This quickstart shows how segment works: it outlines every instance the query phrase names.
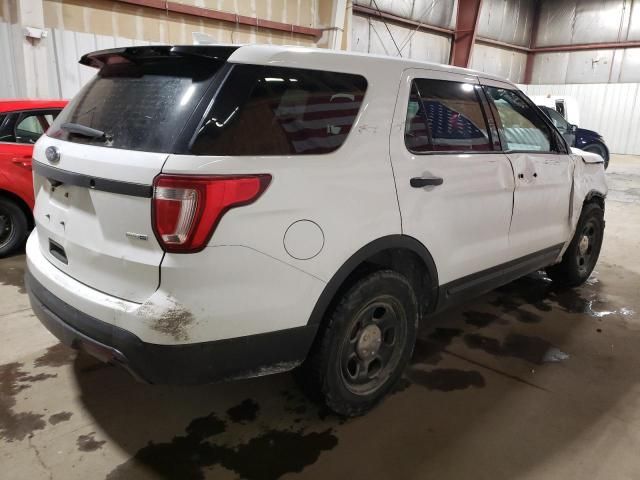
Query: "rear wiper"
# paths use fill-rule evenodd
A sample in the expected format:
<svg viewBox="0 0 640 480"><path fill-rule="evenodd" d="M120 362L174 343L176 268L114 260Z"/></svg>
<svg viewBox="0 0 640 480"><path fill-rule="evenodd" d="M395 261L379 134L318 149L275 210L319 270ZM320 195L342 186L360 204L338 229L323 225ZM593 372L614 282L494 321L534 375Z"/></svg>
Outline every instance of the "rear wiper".
<svg viewBox="0 0 640 480"><path fill-rule="evenodd" d="M74 123L63 123L60 128L71 133L91 138L95 138L109 140L108 136L105 132L89 127L80 124Z"/></svg>

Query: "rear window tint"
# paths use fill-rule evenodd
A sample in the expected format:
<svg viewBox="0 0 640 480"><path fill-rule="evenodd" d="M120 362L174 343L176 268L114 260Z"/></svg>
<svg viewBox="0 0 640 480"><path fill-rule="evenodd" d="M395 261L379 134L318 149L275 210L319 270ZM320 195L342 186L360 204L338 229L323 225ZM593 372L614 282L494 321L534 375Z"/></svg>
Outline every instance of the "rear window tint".
<svg viewBox="0 0 640 480"><path fill-rule="evenodd" d="M97 74L76 96L66 109L60 114L47 135L72 142L151 152L171 152L175 142L198 103L202 98L212 78L224 62L207 59L176 57L167 57L139 63L123 63L104 66ZM91 138L82 135L70 133L59 127L65 123L75 123L105 132L109 139Z"/></svg>
<svg viewBox="0 0 640 480"><path fill-rule="evenodd" d="M359 75L279 67L262 67L247 65L236 65L220 91L194 140L191 151L200 155L285 155L322 154L334 151L344 143L357 117L367 86L365 78Z"/></svg>

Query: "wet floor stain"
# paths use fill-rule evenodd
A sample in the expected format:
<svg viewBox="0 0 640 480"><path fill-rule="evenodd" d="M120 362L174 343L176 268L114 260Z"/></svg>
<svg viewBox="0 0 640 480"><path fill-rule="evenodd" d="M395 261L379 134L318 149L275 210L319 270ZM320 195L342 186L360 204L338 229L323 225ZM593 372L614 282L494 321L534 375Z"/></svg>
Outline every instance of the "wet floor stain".
<svg viewBox="0 0 640 480"><path fill-rule="evenodd" d="M411 369L408 373L408 377L411 382L431 390L435 390L445 392L449 392L457 390L463 390L474 387L479 388L485 387L485 378L477 371L471 371L456 369L447 369L442 368L428 371L416 369Z"/></svg>
<svg viewBox="0 0 640 480"><path fill-rule="evenodd" d="M498 315L493 313L476 311L466 311L462 313L462 314L465 319L465 323L480 328L484 328L494 323L499 323L503 324L507 322Z"/></svg>
<svg viewBox="0 0 640 480"><path fill-rule="evenodd" d="M437 327L425 338L417 338L412 359L412 364L424 364L437 365L442 359L442 351L449 346L456 337L460 336L464 332L460 329L452 328Z"/></svg>
<svg viewBox="0 0 640 480"><path fill-rule="evenodd" d="M186 434L174 437L170 442L162 443L151 442L137 452L133 458L116 468L107 476L107 480L122 480L137 477L143 471L150 469L163 478L170 479L201 480L205 478L209 469L215 466L220 466L235 473L241 478L249 480L267 480L276 479L287 473L300 472L316 461L321 453L335 447L338 441L330 428L320 432L307 432L304 428L296 429L277 429L262 431L244 443L234 444L223 443L221 436L227 429L226 422L217 417L214 412L205 417L197 418L190 423L185 430Z"/></svg>
<svg viewBox="0 0 640 480"><path fill-rule="evenodd" d="M0 269L0 285L8 285L16 287L19 289L19 293L26 293L24 285L24 258L21 256L3 260Z"/></svg>
<svg viewBox="0 0 640 480"><path fill-rule="evenodd" d="M48 348L45 353L34 360L34 367L60 367L72 363L76 356L76 352L72 349L60 343Z"/></svg>
<svg viewBox="0 0 640 480"><path fill-rule="evenodd" d="M85 435L81 435L77 437L76 443L78 450L84 452L93 452L102 448L106 441L103 440L99 441L94 438L95 432L90 433Z"/></svg>
<svg viewBox="0 0 640 480"><path fill-rule="evenodd" d="M245 399L239 404L235 406L228 409L227 414L231 421L235 423L247 423L256 420L258 412L260 407L256 402L251 399Z"/></svg>
<svg viewBox="0 0 640 480"><path fill-rule="evenodd" d="M70 420L71 416L73 415L72 412L64 411L51 415L48 420L49 424L54 425Z"/></svg>
<svg viewBox="0 0 640 480"><path fill-rule="evenodd" d="M23 365L20 363L11 363L0 366L0 439L10 442L23 440L35 431L45 428L46 424L43 419L44 415L39 414L32 412L15 412L16 399L17 394L30 387L31 383L44 380L50 377L33 376L28 374L22 370Z"/></svg>
<svg viewBox="0 0 640 480"><path fill-rule="evenodd" d="M464 341L467 347L471 349L479 349L496 356L503 356L518 358L533 364L540 365L546 363L565 360L569 356L547 341L539 337L516 334L509 334L502 342L495 338L478 334L468 334L464 336Z"/></svg>

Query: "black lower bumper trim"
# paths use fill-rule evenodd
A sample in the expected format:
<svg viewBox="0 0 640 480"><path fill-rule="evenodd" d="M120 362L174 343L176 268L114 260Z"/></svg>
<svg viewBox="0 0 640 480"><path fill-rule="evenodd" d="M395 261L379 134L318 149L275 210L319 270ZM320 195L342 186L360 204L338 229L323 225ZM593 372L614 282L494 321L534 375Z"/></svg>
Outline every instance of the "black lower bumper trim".
<svg viewBox="0 0 640 480"><path fill-rule="evenodd" d="M291 369L306 357L315 336L317 326L313 325L248 336L209 342L175 345L165 345L146 343L130 332L92 317L74 308L55 296L27 272L25 276L25 283L34 312L44 326L63 343L73 348L85 351L103 361L119 365L127 369L138 379L155 384L199 384L244 377L256 376Z"/></svg>

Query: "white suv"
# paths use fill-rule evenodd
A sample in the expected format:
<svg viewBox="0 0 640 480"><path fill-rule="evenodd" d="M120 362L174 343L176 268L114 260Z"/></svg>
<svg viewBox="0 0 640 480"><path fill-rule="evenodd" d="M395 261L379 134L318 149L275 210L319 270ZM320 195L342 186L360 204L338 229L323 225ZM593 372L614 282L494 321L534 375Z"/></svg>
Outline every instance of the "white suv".
<svg viewBox="0 0 640 480"><path fill-rule="evenodd" d="M570 149L548 119L511 83L477 72L414 61L303 48L267 46L155 46L114 49L85 55L79 63L97 68L97 75L82 89L36 146L34 168L36 228L29 239L27 284L33 308L43 324L65 343L122 366L141 379L153 383L199 383L285 371L301 365L300 376L328 407L344 415L358 415L371 407L397 382L412 354L418 324L434 312L544 267L553 279L573 286L582 283L593 270L602 242L606 188L601 157Z"/></svg>

